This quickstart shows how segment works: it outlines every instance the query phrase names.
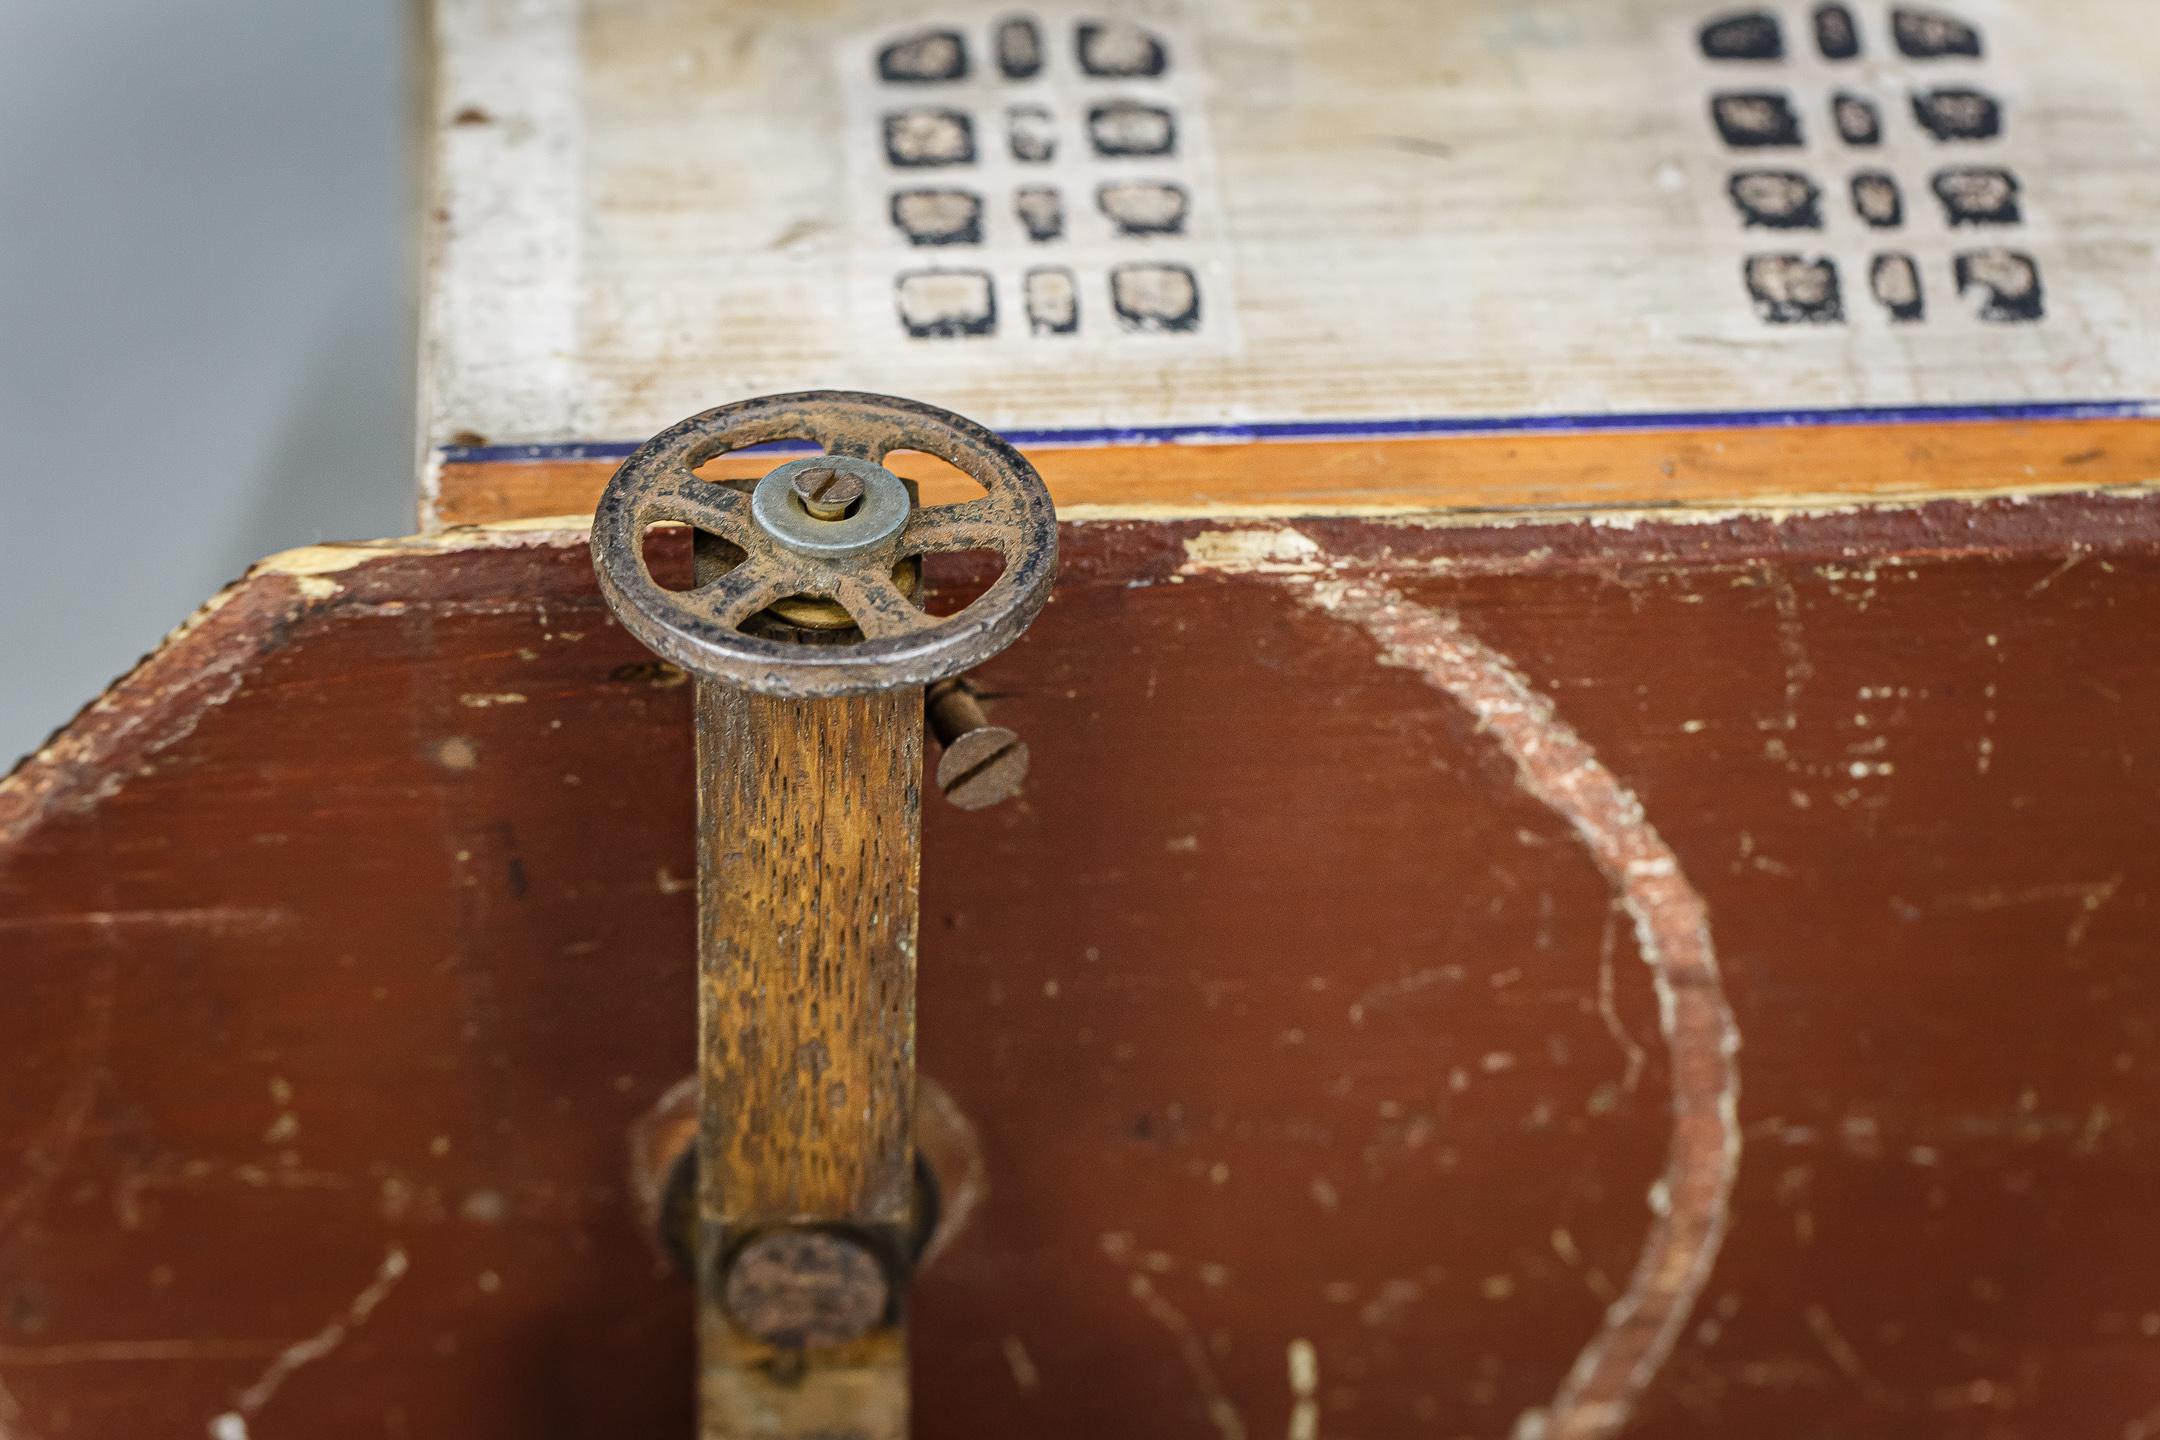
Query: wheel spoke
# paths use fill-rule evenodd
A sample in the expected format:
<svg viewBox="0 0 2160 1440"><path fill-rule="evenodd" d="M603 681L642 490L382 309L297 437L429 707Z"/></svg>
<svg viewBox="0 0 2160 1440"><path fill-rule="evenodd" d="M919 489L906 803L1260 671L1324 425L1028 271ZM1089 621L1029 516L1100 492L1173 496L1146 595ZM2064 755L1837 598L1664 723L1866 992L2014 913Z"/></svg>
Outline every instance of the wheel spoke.
<svg viewBox="0 0 2160 1440"><path fill-rule="evenodd" d="M986 498L919 510L911 518L901 538L901 554L908 555L990 551L1007 558L1016 541L1011 524L1001 515L1000 508Z"/></svg>
<svg viewBox="0 0 2160 1440"><path fill-rule="evenodd" d="M810 429L809 439L830 455L861 459L880 464L888 448L882 441L866 437L857 430L835 423L814 422Z"/></svg>
<svg viewBox="0 0 2160 1440"><path fill-rule="evenodd" d="M847 612L869 640L912 634L936 623L936 618L920 610L886 577L870 578L850 575L835 583L833 597Z"/></svg>
<svg viewBox="0 0 2160 1440"><path fill-rule="evenodd" d="M794 587L789 578L767 563L752 559L719 577L680 594L679 600L696 614L728 629L738 629L742 623L787 595Z"/></svg>
<svg viewBox="0 0 2160 1440"><path fill-rule="evenodd" d="M648 504L647 519L677 522L726 539L748 550L756 543L755 526L747 496L721 485L688 475L655 492Z"/></svg>

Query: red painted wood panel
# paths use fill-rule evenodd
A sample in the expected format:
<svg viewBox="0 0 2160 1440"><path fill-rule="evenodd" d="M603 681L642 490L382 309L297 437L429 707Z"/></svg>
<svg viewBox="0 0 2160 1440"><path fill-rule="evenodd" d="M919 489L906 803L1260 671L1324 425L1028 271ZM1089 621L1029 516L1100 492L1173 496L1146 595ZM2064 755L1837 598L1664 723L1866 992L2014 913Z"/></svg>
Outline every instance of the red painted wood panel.
<svg viewBox="0 0 2160 1440"><path fill-rule="evenodd" d="M1652 1188L1664 1176L1677 1270L1634 1292L1678 1337L1645 1384L1597 1388L1641 1436L2118 1435L2148 1423L2160 1353L2155 936L2160 511L2150 499L2086 498L1705 524L1446 527L1319 521L1227 539L1198 525L1071 526L1059 594L1028 637L981 676L1036 757L1023 800L979 815L926 807L920 1058L980 1133L987 1187L919 1286L920 1434L1359 1436L1502 1434L1554 1398L1654 1241ZM258 573L0 789L0 1434L638 1437L689 1433L689 1298L640 1227L625 1170L630 1127L692 1065L689 692L609 623L576 543L533 536L437 541L322 574ZM1639 935L1649 933L1683 1016L1728 1013L1739 1038L1736 1157L1672 1154L1675 1105L1718 1138L1717 1072L1682 1026L1678 1066ZM1700 919L1718 982L1670 948ZM1731 1183L1722 1245L1689 1230Z"/></svg>

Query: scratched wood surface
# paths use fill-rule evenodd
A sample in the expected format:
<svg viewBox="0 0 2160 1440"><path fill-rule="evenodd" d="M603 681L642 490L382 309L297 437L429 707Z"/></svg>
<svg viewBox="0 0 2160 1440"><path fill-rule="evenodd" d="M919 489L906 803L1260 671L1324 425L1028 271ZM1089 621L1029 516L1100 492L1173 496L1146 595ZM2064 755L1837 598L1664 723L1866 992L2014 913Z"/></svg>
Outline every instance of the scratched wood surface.
<svg viewBox="0 0 2160 1440"><path fill-rule="evenodd" d="M870 695L799 703L703 682L695 685L698 806L700 887L698 1265L717 1277L734 1245L766 1228L810 1220L859 1226L905 1256L914 1234L915 1000L924 714L922 688L904 686ZM731 1323L717 1282L699 1308L701 1434L713 1440L842 1435L858 1440L906 1440L908 1411L905 1331L881 1324L859 1339L815 1352L806 1373L787 1383L772 1379L774 1350Z"/></svg>
<svg viewBox="0 0 2160 1440"><path fill-rule="evenodd" d="M1360 459L1389 456L1389 422L1573 423L1606 417L1878 407L2149 406L2160 394L2151 135L2160 132L2160 43L2141 0L1955 0L1922 8L1852 0L1854 54L1835 53L1799 0L1485 0L1309 6L1258 0L1009 5L773 0L719 7L668 0L442 0L434 9L423 514L428 524L560 511L555 501L486 502L476 491L540 481L541 470L473 473L490 456L631 443L722 398L829 384L913 394L1009 431L1059 433L1075 444L1234 440L1254 427L1318 426ZM1278 497L1151 464L1149 502L1174 509ZM1382 457L1381 502L1477 506L1477 494L1427 493L1435 467ZM1650 468L1634 472L1619 504L1698 496ZM1765 19L1776 46L1712 37L1705 29L1733 16ZM1482 463L1449 475L1457 490L1508 489L1507 469ZM1896 30L1895 12L1919 9L1947 24L1930 46ZM1762 128L1726 134L1719 97L1756 104ZM1749 473L1746 494L1788 493L1774 470ZM1862 182L1896 196L1894 211L1861 206ZM1034 68L1014 63L1013 35L1031 36ZM1160 214L1119 208L1145 190Z"/></svg>
<svg viewBox="0 0 2160 1440"><path fill-rule="evenodd" d="M926 806L919 1059L974 1130L983 1168L916 1293L917 1434L1164 1437L1549 1435L2140 1436L2153 1432L2159 1358L2160 1004L2151 969L2160 874L2151 622L2160 598L2160 510L2147 494L1756 518L1471 526L1353 521L1069 526L1060 591L1028 636L982 676L1035 755L1024 799L977 815ZM576 534L507 530L285 557L260 569L0 786L0 1426L10 1437L638 1436L690 1433L691 1302L635 1216L628 1134L694 1068L691 690L608 623Z"/></svg>

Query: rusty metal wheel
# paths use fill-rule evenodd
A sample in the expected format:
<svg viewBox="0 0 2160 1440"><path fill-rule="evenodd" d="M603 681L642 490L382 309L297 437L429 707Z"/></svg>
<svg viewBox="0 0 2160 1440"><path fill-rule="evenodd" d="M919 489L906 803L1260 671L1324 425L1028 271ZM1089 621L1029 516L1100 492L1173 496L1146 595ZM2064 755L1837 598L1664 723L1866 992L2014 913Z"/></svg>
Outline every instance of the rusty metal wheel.
<svg viewBox="0 0 2160 1440"><path fill-rule="evenodd" d="M1056 566L1056 513L1033 466L993 432L956 414L904 399L860 392L812 391L761 397L711 409L657 434L618 468L595 511L591 548L601 589L626 629L654 651L700 676L779 696L808 698L862 693L903 684L925 684L969 669L1010 645L1046 601ZM895 581L895 571L918 556L993 551L1004 568L984 594L950 617L929 616ZM719 538L743 553L739 563L687 590L670 590L653 579L642 545L648 528L670 521ZM882 460L898 449L920 451L946 461L984 487L986 495L956 504L918 508ZM748 492L697 475L698 467L727 452L786 439L811 441L825 453L782 464ZM787 601L830 600L850 618L860 638L810 646L750 624Z"/></svg>

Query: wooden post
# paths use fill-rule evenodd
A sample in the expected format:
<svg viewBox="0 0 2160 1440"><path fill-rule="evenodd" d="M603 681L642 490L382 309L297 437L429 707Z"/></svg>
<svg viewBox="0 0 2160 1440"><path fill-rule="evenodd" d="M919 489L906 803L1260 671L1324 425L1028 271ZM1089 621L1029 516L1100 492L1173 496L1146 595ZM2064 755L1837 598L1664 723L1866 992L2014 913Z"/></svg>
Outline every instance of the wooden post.
<svg viewBox="0 0 2160 1440"><path fill-rule="evenodd" d="M760 1440L817 1435L863 1440L902 1440L907 1431L907 1363L902 1305L913 1205L914 1000L920 854L923 692L916 686L833 700L787 700L700 681L696 709L700 920L699 1033L701 1080L698 1270L703 1440ZM761 1272L748 1248L762 1233L774 1243Z"/></svg>

